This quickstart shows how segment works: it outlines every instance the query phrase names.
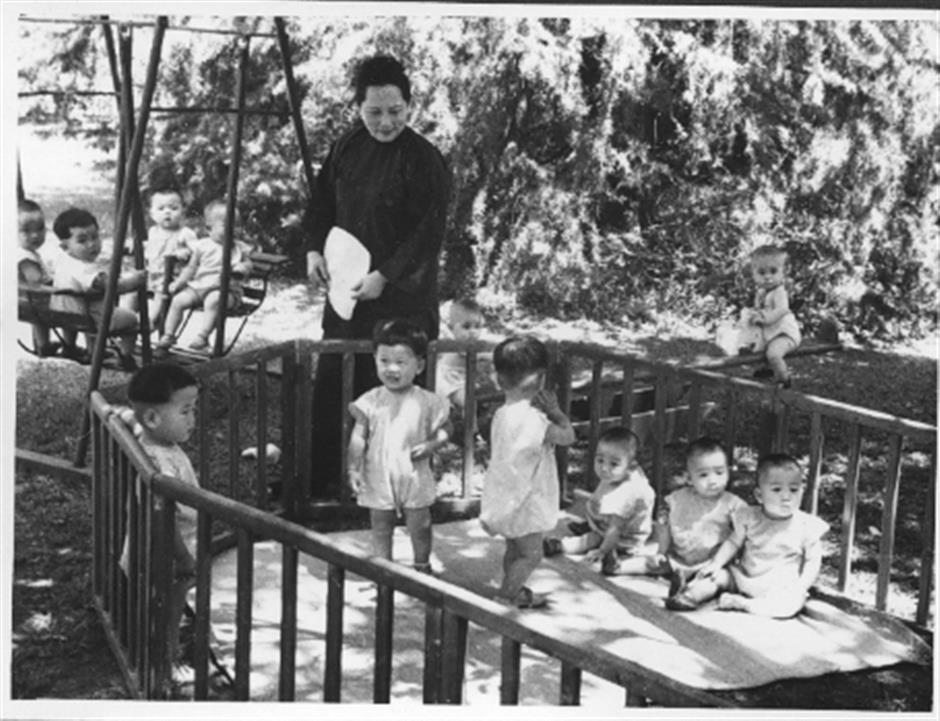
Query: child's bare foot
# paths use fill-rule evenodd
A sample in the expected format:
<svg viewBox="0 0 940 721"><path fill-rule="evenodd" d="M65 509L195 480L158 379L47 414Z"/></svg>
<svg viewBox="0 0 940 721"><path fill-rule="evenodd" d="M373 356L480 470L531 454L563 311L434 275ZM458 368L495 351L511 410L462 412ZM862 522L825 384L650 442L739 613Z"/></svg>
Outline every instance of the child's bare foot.
<svg viewBox="0 0 940 721"><path fill-rule="evenodd" d="M748 598L739 594L726 592L721 594L718 599L717 606L719 610L727 610L748 611Z"/></svg>

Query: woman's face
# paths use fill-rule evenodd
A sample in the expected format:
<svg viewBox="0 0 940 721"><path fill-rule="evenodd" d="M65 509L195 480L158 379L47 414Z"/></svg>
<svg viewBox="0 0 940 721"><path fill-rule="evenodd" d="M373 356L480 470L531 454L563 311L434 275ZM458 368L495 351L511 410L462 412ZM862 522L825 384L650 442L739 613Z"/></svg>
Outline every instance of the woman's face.
<svg viewBox="0 0 940 721"><path fill-rule="evenodd" d="M399 88L393 84L383 86L369 86L366 90L365 97L359 108L360 115L367 129L374 139L380 142L386 143L394 141L406 127L408 119L409 105L404 99Z"/></svg>

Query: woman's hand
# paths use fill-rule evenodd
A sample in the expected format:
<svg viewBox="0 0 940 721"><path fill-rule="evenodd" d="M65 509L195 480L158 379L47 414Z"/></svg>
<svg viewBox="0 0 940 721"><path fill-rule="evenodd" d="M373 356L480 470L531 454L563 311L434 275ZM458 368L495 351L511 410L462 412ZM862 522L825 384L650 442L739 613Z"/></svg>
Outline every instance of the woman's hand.
<svg viewBox="0 0 940 721"><path fill-rule="evenodd" d="M351 289L352 297L358 301L375 299L380 297L387 282L386 278L378 271L376 270L369 273L365 276L356 284Z"/></svg>
<svg viewBox="0 0 940 721"><path fill-rule="evenodd" d="M314 291L318 290L320 287L329 288L329 274L327 268L326 262L322 254L316 251L309 251L307 254L307 271L308 277Z"/></svg>

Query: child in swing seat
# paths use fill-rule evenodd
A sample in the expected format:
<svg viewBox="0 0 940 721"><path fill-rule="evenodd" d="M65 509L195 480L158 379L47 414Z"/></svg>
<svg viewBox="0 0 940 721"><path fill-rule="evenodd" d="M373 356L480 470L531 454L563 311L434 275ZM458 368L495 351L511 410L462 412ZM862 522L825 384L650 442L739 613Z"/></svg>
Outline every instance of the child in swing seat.
<svg viewBox="0 0 940 721"><path fill-rule="evenodd" d="M103 316L103 298L108 280L109 269L99 258L102 248L97 220L89 211L73 207L62 212L54 219L53 230L64 252L56 261L53 270L53 288L73 291L93 298L70 295L53 295L50 301L50 308L80 314L88 313L99 327ZM117 344L120 351L120 367L126 371L136 370L136 363L132 355L139 323L136 314L124 308L116 307L112 309L110 332L117 336ZM117 281L117 293L126 293L138 289L145 281L146 270L137 270L121 274ZM88 338L89 346L93 345L93 340Z"/></svg>
<svg viewBox="0 0 940 721"><path fill-rule="evenodd" d="M153 327L158 327L167 308L168 298L165 292L167 282L165 278L167 259L172 258L184 262L188 260L192 253L191 249L197 242L196 234L192 229L183 224L183 214L184 206L182 194L178 188L170 186L158 186L150 192L149 215L154 224L149 227L145 249L148 274L148 289L152 295L149 311L150 321Z"/></svg>
<svg viewBox="0 0 940 721"><path fill-rule="evenodd" d="M791 384L791 377L784 357L800 345L801 339L799 324L789 306L788 294L785 286L787 258L786 250L773 245L761 245L750 254L750 263L753 280L757 288L754 307L742 311L742 325L759 330L759 337L754 350L764 352L770 369L760 369L754 374L758 377L773 376L777 384L788 389Z"/></svg>
<svg viewBox="0 0 940 721"><path fill-rule="evenodd" d="M559 505L559 485L554 450L556 445L569 445L575 441L575 432L568 417L561 411L554 393L544 388L549 362L548 350L542 342L529 336L504 339L494 350L493 361L499 385L504 393L504 403L495 412L491 427L491 460L484 479L480 516L481 525L491 535L502 535L506 540L503 562L503 578L497 594L502 600L519 608L539 608L548 604L548 598L531 590L524 584L543 558L543 535L556 527Z"/></svg>
<svg viewBox="0 0 940 721"><path fill-rule="evenodd" d="M432 542L431 506L436 498L436 487L429 463L430 456L447 442L450 430L447 399L414 384L414 379L424 369L428 340L424 331L408 321L398 319L380 322L373 336L375 366L381 385L364 393L349 406L355 423L349 441L348 466L348 483L359 505L369 509L374 554L391 560L393 534L397 519L403 515L412 543L414 569L431 573L430 557Z"/></svg>
<svg viewBox="0 0 940 721"><path fill-rule="evenodd" d="M569 529L576 535L559 538L549 537L543 543L544 555L551 556L559 553L574 554L585 553L584 561L590 563L600 561L602 574L607 575L658 573L661 565L655 557L655 546L649 543L653 525L652 519L655 493L637 460L639 441L636 435L627 428L616 427L605 430L599 437L594 457L594 471L599 483L585 505L586 522L569 523Z"/></svg>
<svg viewBox="0 0 940 721"><path fill-rule="evenodd" d="M687 483L665 497L659 512L654 533L659 550L670 569L672 581L665 607L675 610L690 610L699 604L692 598L688 598L685 591L688 582L714 555L723 542L731 535L731 515L747 505L740 497L725 490L729 480L729 466L727 454L719 442L711 437L703 437L689 443L685 453Z"/></svg>
<svg viewBox="0 0 940 721"><path fill-rule="evenodd" d="M758 484L755 495L759 505L739 508L732 515L732 532L684 590L685 598L697 605L717 596L719 610L736 610L773 618L789 618L800 612L820 571L822 559L821 539L829 527L825 521L799 509L804 490L803 473L797 461L787 454L770 454L759 460L757 471Z"/></svg>
<svg viewBox="0 0 940 721"><path fill-rule="evenodd" d="M46 226L44 214L39 204L29 199L19 199L18 204L18 235L19 251L17 263L18 275L18 282L30 286L52 286L52 277L46 263L39 252L46 240ZM33 348L40 357L55 356L61 347L50 340L50 328L40 323L32 323Z"/></svg>
<svg viewBox="0 0 940 721"><path fill-rule="evenodd" d="M178 277L169 284L168 289L171 299L165 322L163 335L155 346L154 352L157 357L166 357L176 341L176 334L187 310L203 305L202 321L195 338L190 345L191 350L207 351L209 334L215 329L219 315L220 292L225 236L226 204L220 200L213 200L206 206L204 215L209 237L198 240L191 249L190 259ZM251 270L250 247L245 243L235 241L231 250L230 262L232 274L246 274ZM234 276L230 282L227 307L231 309L239 303L242 290Z"/></svg>

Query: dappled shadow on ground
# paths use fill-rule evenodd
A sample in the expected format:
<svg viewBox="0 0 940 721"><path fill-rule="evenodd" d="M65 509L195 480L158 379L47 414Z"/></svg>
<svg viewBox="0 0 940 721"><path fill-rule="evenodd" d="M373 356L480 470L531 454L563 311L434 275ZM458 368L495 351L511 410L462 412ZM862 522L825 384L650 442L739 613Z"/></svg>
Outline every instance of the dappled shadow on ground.
<svg viewBox="0 0 940 721"><path fill-rule="evenodd" d="M832 607L822 604L821 614L809 615L807 621L775 621L705 609L679 616L662 608L666 585L661 579L604 578L580 561L563 557L544 562L530 580L535 589L551 594L552 605L544 611L504 611L526 626L589 652L592 648L624 659L625 668L635 662L681 681L708 688L758 684L793 675L818 675L836 667L852 669L874 662L884 665L907 657L906 641L874 641L864 624L850 616L835 624ZM275 544L260 543L255 548L252 654L252 698L275 698L279 658L280 550ZM491 597L498 581L502 542L489 538L475 521L435 526L435 564L442 578ZM345 587L342 701L369 703L372 692L376 590L374 584L349 575ZM325 628L326 567L321 562L302 556L299 581L297 694L300 699L321 701ZM396 703L420 703L423 673L424 605L396 594L391 699ZM464 703L486 706L499 703L500 636L470 625ZM524 703L555 704L559 697L559 665L528 648L523 656L521 697ZM216 562L212 595L215 631L228 654L233 640L235 573L231 553ZM591 708L623 706L623 689L586 674L581 702ZM368 553L369 532L352 532L333 537L356 552ZM805 696L790 698L789 708L833 708L826 701ZM397 561L408 564L411 547L404 532L396 533L395 553ZM843 708L879 708L880 699L863 696ZM744 694L739 700L762 706L760 696Z"/></svg>

